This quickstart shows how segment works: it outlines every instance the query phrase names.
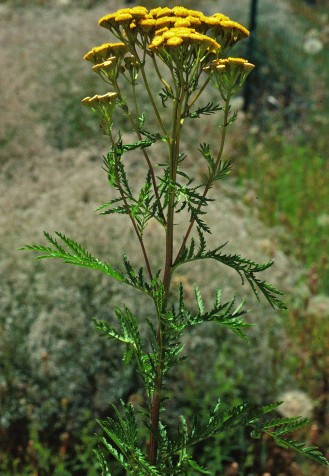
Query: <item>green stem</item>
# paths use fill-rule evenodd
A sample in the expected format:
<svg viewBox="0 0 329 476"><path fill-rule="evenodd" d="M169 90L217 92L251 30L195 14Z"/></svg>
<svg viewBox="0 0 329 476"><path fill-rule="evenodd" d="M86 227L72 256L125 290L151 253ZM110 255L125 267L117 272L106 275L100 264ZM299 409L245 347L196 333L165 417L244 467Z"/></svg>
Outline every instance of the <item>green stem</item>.
<svg viewBox="0 0 329 476"><path fill-rule="evenodd" d="M164 86L165 86L166 90L170 91L171 93L171 88L170 86L165 80L162 76L159 70L159 68L156 59L154 55L152 55L152 61L156 72L159 78L159 79Z"/></svg>
<svg viewBox="0 0 329 476"><path fill-rule="evenodd" d="M174 184L176 180L179 152L179 144L181 125L181 112L184 96L180 90L180 94L174 101L172 132L170 140L170 145L169 168L170 173L169 182L169 192L167 215L166 238L166 247L165 266L163 280L165 299L163 312L167 306L172 274L173 251L174 223L175 189ZM149 460L152 465L156 465L158 447L157 436L158 432L161 402L161 394L163 375L164 350L161 323L161 315L159 319L157 334L159 358L157 367L151 411L151 431L149 445Z"/></svg>
<svg viewBox="0 0 329 476"><path fill-rule="evenodd" d="M221 141L218 153L216 160L215 165L212 172L209 176L206 184L204 189L203 198L205 198L213 182L213 179L220 163L223 153L226 135L228 123L229 109L230 95L229 93L225 101L224 112L224 116L222 130ZM193 227L195 222L195 218L192 218L189 226L183 240L180 248L178 252L175 260L173 266L175 266L178 261L183 250L186 245L188 239ZM201 206L200 204L197 210L200 210Z"/></svg>
<svg viewBox="0 0 329 476"><path fill-rule="evenodd" d="M149 157L144 147L142 152L147 163L150 171L152 184L158 207L159 214L162 221L165 226L166 224L166 220L163 211L157 185L153 166ZM132 115L127 106L127 110L125 113L129 120L131 124L133 129L136 133L139 140L142 140L142 137L135 121ZM137 102L137 98L135 88L135 84L132 85L133 88L134 102L137 119L139 116L139 111ZM117 93L120 100L123 100L123 97L121 93L121 89L116 81L113 85L116 93Z"/></svg>
<svg viewBox="0 0 329 476"><path fill-rule="evenodd" d="M166 225L166 219L162 207L155 176L154 169L152 165L151 161L144 147L142 152L146 161L148 165L151 176L152 183L155 196L158 207L159 214L164 225ZM139 140L142 140L142 137L135 122L130 113L129 114L129 118L135 131ZM133 83L133 91L135 110L138 119L139 116L139 110L137 101L137 97L135 87Z"/></svg>
<svg viewBox="0 0 329 476"><path fill-rule="evenodd" d="M117 168L116 166L117 184L118 188L125 207L129 217L131 221L135 232L140 244L145 262L149 276L149 277L152 282L153 276L150 264L148 257L143 240L143 238L139 231L137 226L136 221L133 216L125 195L124 191L121 186L120 179ZM117 160L116 145L111 131L110 134L110 138L113 149L115 155L115 159Z"/></svg>
<svg viewBox="0 0 329 476"><path fill-rule="evenodd" d="M140 66L140 69L144 83L146 89L150 100L154 111L161 129L165 137L167 136L167 132L165 128L162 120L155 102L145 73L144 62L141 61L137 52L135 48L134 53L139 62Z"/></svg>
<svg viewBox="0 0 329 476"><path fill-rule="evenodd" d="M209 82L210 80L210 74L207 79L199 90L198 92L195 96L190 104L188 104L188 110L190 110L190 109L198 99L202 93Z"/></svg>

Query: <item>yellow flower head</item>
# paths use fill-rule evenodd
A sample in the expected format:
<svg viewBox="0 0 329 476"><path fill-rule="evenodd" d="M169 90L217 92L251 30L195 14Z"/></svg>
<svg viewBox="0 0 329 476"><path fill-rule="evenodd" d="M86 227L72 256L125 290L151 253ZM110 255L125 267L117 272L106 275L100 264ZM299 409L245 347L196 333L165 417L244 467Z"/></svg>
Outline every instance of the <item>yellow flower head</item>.
<svg viewBox="0 0 329 476"><path fill-rule="evenodd" d="M189 16L200 17L203 15L202 12L194 10L191 10L184 7L178 6L177 6L172 9L172 13L175 15L173 16L185 18Z"/></svg>
<svg viewBox="0 0 329 476"><path fill-rule="evenodd" d="M126 12L127 13L121 13L115 16L115 22L119 23L122 22L128 21L133 19L133 17L130 13Z"/></svg>
<svg viewBox="0 0 329 476"><path fill-rule="evenodd" d="M163 16L167 16L171 14L172 10L170 8L166 7L158 7L154 9L152 9L149 11L150 15L154 18L159 18Z"/></svg>
<svg viewBox="0 0 329 476"><path fill-rule="evenodd" d="M169 28L173 27L176 20L174 17L170 16L162 16L154 21L156 21L156 28L157 30L162 28L165 27L169 27Z"/></svg>
<svg viewBox="0 0 329 476"><path fill-rule="evenodd" d="M183 38L178 36L173 36L168 39L166 43L168 47L169 46L178 46L182 44L183 42Z"/></svg>
<svg viewBox="0 0 329 476"><path fill-rule="evenodd" d="M240 39L245 38L249 36L249 32L247 29L237 22L229 20L225 20L221 21L221 27L232 29L233 35L237 38L236 42Z"/></svg>
<svg viewBox="0 0 329 476"><path fill-rule="evenodd" d="M138 24L140 28L146 32L154 31L156 26L156 20L152 18L143 18L145 19L141 19Z"/></svg>
<svg viewBox="0 0 329 476"><path fill-rule="evenodd" d="M196 27L200 25L201 25L201 23L202 17L198 17L190 15L185 18L185 21L188 21L190 24L190 26Z"/></svg>
<svg viewBox="0 0 329 476"><path fill-rule="evenodd" d="M109 57L113 57L113 56L117 57L118 61L122 59L128 50L127 46L124 43L120 42L118 43L106 43L99 46L95 47L84 56L85 60L93 62L94 64L98 64L106 61Z"/></svg>
<svg viewBox="0 0 329 476"><path fill-rule="evenodd" d="M168 27L164 27L160 29L155 31L155 36L160 36L165 32L169 30L169 28ZM154 37L153 41L155 39Z"/></svg>
<svg viewBox="0 0 329 476"><path fill-rule="evenodd" d="M156 19L155 21L156 29L160 29L164 27L175 28L187 28L196 26L200 25L201 22L200 22L199 18L194 17L190 16L183 17L179 17L167 15Z"/></svg>
<svg viewBox="0 0 329 476"><path fill-rule="evenodd" d="M227 16L221 13L217 13L213 14L210 18L212 18L218 21L230 20L231 19Z"/></svg>

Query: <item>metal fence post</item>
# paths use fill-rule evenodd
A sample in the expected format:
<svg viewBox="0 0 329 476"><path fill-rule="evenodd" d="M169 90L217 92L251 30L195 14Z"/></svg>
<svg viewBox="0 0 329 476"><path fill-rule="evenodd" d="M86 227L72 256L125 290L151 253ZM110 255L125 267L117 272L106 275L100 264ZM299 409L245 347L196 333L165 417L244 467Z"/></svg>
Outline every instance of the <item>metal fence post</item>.
<svg viewBox="0 0 329 476"><path fill-rule="evenodd" d="M250 34L248 42L247 55L247 59L252 63L254 59L254 55L256 34L257 18L257 14L258 0L251 0L250 13L250 22L249 26ZM244 88L244 101L243 110L245 113L248 109L251 101L251 84L248 77Z"/></svg>

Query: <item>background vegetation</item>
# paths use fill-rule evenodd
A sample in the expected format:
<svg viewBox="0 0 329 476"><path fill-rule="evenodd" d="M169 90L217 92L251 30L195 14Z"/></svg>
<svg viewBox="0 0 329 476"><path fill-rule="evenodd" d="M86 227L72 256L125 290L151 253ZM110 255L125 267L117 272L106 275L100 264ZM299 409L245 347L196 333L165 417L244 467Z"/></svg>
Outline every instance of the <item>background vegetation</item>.
<svg viewBox="0 0 329 476"><path fill-rule="evenodd" d="M131 248L129 229L113 217L110 222L92 212L108 195L105 176L101 177L101 157L107 146L89 112L80 105L81 97L103 92L101 84L81 59L90 46L108 40L107 34L96 26L100 16L121 6L120 2L61 0L0 0L0 37L5 47L0 50L0 79L3 89L0 137L0 208L1 289L0 297L0 474L5 476L98 475L92 454L95 417L109 414L110 403L120 398L143 403L134 373L122 373L119 351L102 341L91 328L90 317L113 319L113 307L124 299L134 311L142 308L145 316L151 311L147 302L136 301L136 295L123 295L120 287L86 271L66 268L58 264L33 262L30 256L16 251L19 246L39 240L42 231L59 229L87 244L92 243L96 253L114 262L123 251ZM282 411L310 416L312 422L303 437L328 453L329 371L328 336L329 306L329 161L327 149L328 112L326 56L329 32L328 9L323 2L260 0L255 55L257 69L251 76L251 106L247 112L241 112L231 132L227 152L236 162L234 175L221 190L214 190L221 198L217 213L225 208L230 211L227 230L216 224L216 242L230 240L230 246L257 260L276 259L273 281L286 291L290 311L281 316L264 305L258 306L248 295L255 327L246 346L236 345L235 339L210 327L201 335L191 334L185 344L193 360L170 384L176 399L171 414L203 412L220 395L224 403L249 399L263 404L283 395L290 404ZM273 476L326 475L325 470L301 461L292 454L272 448L266 440L252 442L242 434L232 434L212 445L196 448L211 465L214 475L258 476L268 472ZM182 2L209 13L222 11L243 24L248 24L250 0ZM193 289L192 275L202 276L229 295L234 291L241 295L240 283L233 284L231 275L217 276L217 270L210 266L206 270L195 267L190 274L180 277ZM191 134L210 134L214 123L197 123ZM155 227L149 234L156 254L157 231ZM139 165L132 162L129 166L138 181ZM192 158L191 165L197 174L203 172Z"/></svg>

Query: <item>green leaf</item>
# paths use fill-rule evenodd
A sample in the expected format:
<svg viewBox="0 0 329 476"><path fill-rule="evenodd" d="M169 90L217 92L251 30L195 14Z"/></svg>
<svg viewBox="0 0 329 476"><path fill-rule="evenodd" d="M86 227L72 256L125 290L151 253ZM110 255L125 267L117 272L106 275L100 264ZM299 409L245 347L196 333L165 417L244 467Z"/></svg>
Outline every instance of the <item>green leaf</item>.
<svg viewBox="0 0 329 476"><path fill-rule="evenodd" d="M172 93L167 90L169 89L163 88L162 87L161 93L160 91L159 95L161 99L162 105L165 109L166 107L166 103L168 99L174 99L174 97Z"/></svg>
<svg viewBox="0 0 329 476"><path fill-rule="evenodd" d="M239 274L243 285L245 279L247 280L258 300L259 300L259 291L261 292L273 308L277 307L278 309L287 310L285 303L277 297L285 294L272 285L258 278L256 274L266 270L272 266L275 261L271 261L267 263L259 264L249 259L244 258L237 254L224 254L220 251L227 243L224 244L212 250L206 251L205 239L200 229L199 231L200 241L200 247L197 253L192 254L190 251L190 246L194 247L194 243L189 246L185 246L179 257L174 264L174 267L177 267L188 262L205 259L212 259L225 265L235 270Z"/></svg>
<svg viewBox="0 0 329 476"><path fill-rule="evenodd" d="M216 161L211 153L209 144L204 143L200 144L200 148L198 149L203 156L206 160L208 164L208 174L204 182L206 183L210 180L210 184L225 177L231 172L232 166L232 161L224 161L220 160L216 168Z"/></svg>
<svg viewBox="0 0 329 476"><path fill-rule="evenodd" d="M108 210L104 211L102 211L101 215L105 215L117 213L120 214L129 214L129 210L127 209L125 205L117 206L112 206L119 203L123 203L123 198L119 197L121 198L116 198L102 205L95 210L98 211L105 209L103 208L108 208Z"/></svg>
<svg viewBox="0 0 329 476"><path fill-rule="evenodd" d="M226 412L220 410L220 405L218 402L210 413L207 423L199 423L196 417L190 427L190 429L187 435L179 433L175 441L170 443L170 455L178 452L185 448L192 446L221 432L238 427L248 426L262 410L253 405L248 403L241 404Z"/></svg>
<svg viewBox="0 0 329 476"><path fill-rule="evenodd" d="M272 420L267 421L263 426L264 429L271 429L276 427L280 427L275 431L275 436L280 436L287 433L293 432L305 426L310 421L306 418L300 417L294 417L290 418L280 418Z"/></svg>
<svg viewBox="0 0 329 476"><path fill-rule="evenodd" d="M123 358L125 365L128 365L134 355L138 372L142 378L149 395L153 389L155 373L153 358L149 353L145 353L143 349L138 326L138 318L132 314L130 310L126 307L122 310L118 308L114 310L120 326L120 331L118 331L108 324L106 321L93 319L96 330L106 337L117 341L125 345L125 350Z"/></svg>
<svg viewBox="0 0 329 476"><path fill-rule="evenodd" d="M193 459L189 458L188 461L189 466L190 466L195 470L202 474L210 474L212 473L205 468L201 466L195 461Z"/></svg>
<svg viewBox="0 0 329 476"><path fill-rule="evenodd" d="M206 322L215 322L229 328L237 335L244 340L248 340L243 329L253 326L240 318L246 314L247 314L247 310L242 309L244 303L243 301L235 307L235 298L222 304L220 297L220 290L216 290L215 306L209 311L205 311L204 308L201 294L198 288L195 289L195 295L199 311L198 314L192 314L187 308L184 302L183 291L182 285L180 283L179 294L179 303L177 311L174 305L173 309L174 319L181 332L184 328L194 326Z"/></svg>
<svg viewBox="0 0 329 476"><path fill-rule="evenodd" d="M139 133L143 136L147 137L153 143L157 141L157 140L161 140L165 139L161 136L161 134L157 132L153 133L144 129L139 128Z"/></svg>
<svg viewBox="0 0 329 476"><path fill-rule="evenodd" d="M126 270L127 274L125 278L125 282L135 288L152 297L154 292L154 280L151 284L144 279L144 270L142 266L137 270L134 269L126 255L123 255L123 263Z"/></svg>
<svg viewBox="0 0 329 476"><path fill-rule="evenodd" d="M223 109L219 104L215 104L211 102L209 102L206 106L200 107L194 112L190 112L189 110L185 113L183 117L198 118L202 115L210 115Z"/></svg>
<svg viewBox="0 0 329 476"><path fill-rule="evenodd" d="M303 443L295 441L280 438L273 433L267 433L272 436L273 436L275 443L284 448L288 448L292 449L296 451L302 455L311 459L325 466L329 466L329 462L319 450L316 446L308 446Z"/></svg>
<svg viewBox="0 0 329 476"><path fill-rule="evenodd" d="M141 140L131 144L126 144L122 145L122 148L123 152L129 151L137 149L142 149L148 147L150 147L155 141L156 140L149 139L147 140Z"/></svg>
<svg viewBox="0 0 329 476"><path fill-rule="evenodd" d="M251 423L252 430L251 436L255 438L260 438L264 433L272 437L278 445L284 448L289 448L294 450L305 456L314 460L321 464L328 466L329 463L316 446L307 446L303 443L282 438L282 435L293 432L305 426L310 421L306 418L300 417L286 418L278 418L262 421L255 421ZM277 402L277 403L263 407L262 410L264 414L268 413L279 406L282 402Z"/></svg>
<svg viewBox="0 0 329 476"><path fill-rule="evenodd" d="M102 473L101 476L112 476L110 471L109 469L103 453L101 449L99 448L93 450L100 464Z"/></svg>
<svg viewBox="0 0 329 476"><path fill-rule="evenodd" d="M196 286L195 289L195 295L199 311L199 315L203 314L204 310L204 307L200 291Z"/></svg>
<svg viewBox="0 0 329 476"><path fill-rule="evenodd" d="M53 246L51 247L33 244L34 245L26 245L20 250L28 250L40 252L44 254L38 256L37 259L52 258L61 259L66 263L92 269L98 270L122 283L125 279L123 276L107 263L100 260L94 257L78 243L59 232L54 232L62 241L68 249L67 250L54 238L46 232L43 232L48 242Z"/></svg>
<svg viewBox="0 0 329 476"><path fill-rule="evenodd" d="M109 439L101 436L101 441L107 450L121 465L127 472L128 475L151 476L160 476L160 474L154 466L149 464L146 458L138 447L137 434L137 425L134 408L131 404L126 405L121 401L121 412L117 407L113 406L115 413L115 418L109 418L98 422Z"/></svg>

